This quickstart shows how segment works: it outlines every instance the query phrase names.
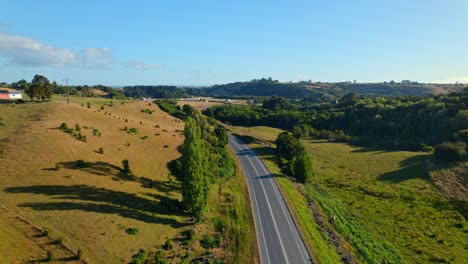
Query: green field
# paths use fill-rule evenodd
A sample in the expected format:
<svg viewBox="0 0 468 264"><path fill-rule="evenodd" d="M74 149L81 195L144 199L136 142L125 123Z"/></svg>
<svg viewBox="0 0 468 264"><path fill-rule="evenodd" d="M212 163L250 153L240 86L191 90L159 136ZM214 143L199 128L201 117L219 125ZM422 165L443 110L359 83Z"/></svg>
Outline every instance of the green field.
<svg viewBox="0 0 468 264"><path fill-rule="evenodd" d="M468 257L468 250L467 222L460 210L437 189L432 184L426 170L431 155L418 152L392 151L354 147L345 144L322 141L303 141L313 161L314 175L312 183L305 186L293 184L288 178L277 177L278 182L292 205L302 227L303 234L316 232L317 228L309 219L313 219L312 212L301 199L299 189L316 204L325 215L328 225L340 233L344 248L348 249L358 262L367 262L376 263L385 260L389 263L463 263ZM243 127L235 132L242 134L248 134L269 141L279 132L272 129L270 134L264 137L265 129L252 127L247 130ZM279 172L273 161L272 149L268 146L256 144L257 151L261 154L273 172ZM330 253L320 257L322 263L334 263L329 260L334 254ZM307 239L312 248L318 248L317 242Z"/></svg>

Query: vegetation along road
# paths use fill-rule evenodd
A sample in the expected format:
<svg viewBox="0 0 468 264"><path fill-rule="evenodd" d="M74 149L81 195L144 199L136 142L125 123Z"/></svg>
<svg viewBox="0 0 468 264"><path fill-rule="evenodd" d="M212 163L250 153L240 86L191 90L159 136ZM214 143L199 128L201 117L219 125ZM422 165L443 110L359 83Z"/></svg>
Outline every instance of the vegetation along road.
<svg viewBox="0 0 468 264"><path fill-rule="evenodd" d="M256 228L257 239L259 247L261 263L312 263L311 258L308 252L281 194L272 175L257 155L245 144L231 135L229 137L229 145L235 153L241 164L244 174L246 178L251 198Z"/></svg>

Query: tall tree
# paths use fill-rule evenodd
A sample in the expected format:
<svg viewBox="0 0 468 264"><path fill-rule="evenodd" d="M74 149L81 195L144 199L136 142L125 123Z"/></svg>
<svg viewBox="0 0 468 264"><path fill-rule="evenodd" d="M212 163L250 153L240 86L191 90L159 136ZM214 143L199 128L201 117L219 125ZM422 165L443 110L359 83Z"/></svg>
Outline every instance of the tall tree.
<svg viewBox="0 0 468 264"><path fill-rule="evenodd" d="M186 210L189 211L192 216L196 221L200 221L202 218L205 210L209 188L208 169L209 163L207 150L202 137L200 128L192 117L188 117L186 121L184 132L185 136L185 141L183 146L182 161L182 186L183 204Z"/></svg>
<svg viewBox="0 0 468 264"><path fill-rule="evenodd" d="M312 163L310 159L310 158L304 150L295 160L294 165L294 175L298 182L305 183L309 181L311 181L310 180L312 176Z"/></svg>

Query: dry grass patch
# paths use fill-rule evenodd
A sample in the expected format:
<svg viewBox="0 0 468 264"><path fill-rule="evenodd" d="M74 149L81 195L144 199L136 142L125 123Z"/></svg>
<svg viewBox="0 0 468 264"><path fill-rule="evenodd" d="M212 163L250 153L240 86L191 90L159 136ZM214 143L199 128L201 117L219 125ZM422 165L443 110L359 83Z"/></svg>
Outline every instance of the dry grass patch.
<svg viewBox="0 0 468 264"><path fill-rule="evenodd" d="M180 198L179 183L171 178L166 167L167 162L178 157L176 146L182 143L182 137L173 137L171 133L162 133L158 136L152 136L163 128L171 132L183 129L183 124L161 112L156 106L150 107L156 112L151 115L140 113L141 109L148 108L147 102L126 101L123 105L115 99L112 107L108 106L110 100L72 97L70 105L66 104L66 98L60 98L50 103L18 105L0 113L8 120L16 120L8 125L8 131L2 130L0 136L4 138L0 146L3 150L0 196L6 207L17 210L35 224L48 229L53 237L63 237L63 241L73 249L82 249L84 258L92 263L115 263L126 262L141 248L150 248L181 232L189 221L177 207ZM87 142L79 141L58 129L61 122L73 127L78 123L82 134L87 136ZM131 174L123 173L121 169L124 158L129 160ZM139 134L129 134L121 130L125 125L137 128ZM135 235L129 235L124 231L129 228L136 228L140 231ZM102 104L112 115L105 115L99 108ZM101 136L93 136L93 129L99 129ZM104 155L96 151L101 147L105 150ZM84 167L77 160L86 161ZM162 152L164 144L170 146ZM14 119L25 114L24 119ZM139 138L148 135L144 141ZM89 101L91 108L85 107Z"/></svg>

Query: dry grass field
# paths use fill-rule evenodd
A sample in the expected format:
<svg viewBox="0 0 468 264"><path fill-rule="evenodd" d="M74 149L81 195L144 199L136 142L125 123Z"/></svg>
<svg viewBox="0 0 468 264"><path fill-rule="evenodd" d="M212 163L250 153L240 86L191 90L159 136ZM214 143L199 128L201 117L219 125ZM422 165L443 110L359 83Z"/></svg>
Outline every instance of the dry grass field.
<svg viewBox="0 0 468 264"><path fill-rule="evenodd" d="M223 105L223 103L219 102L212 102L194 101L178 101L178 105L181 107L183 107L183 105L189 105L198 110L202 111L208 108L219 105Z"/></svg>
<svg viewBox="0 0 468 264"><path fill-rule="evenodd" d="M176 148L183 140L181 132L184 123L160 111L156 105L149 106L147 101L114 101L111 107L109 99L91 99L74 97L71 104L67 104L64 97L48 103L29 103L13 107L6 104L0 106L0 116L3 124L0 128L0 198L9 214L21 215L33 225L48 231L50 238L62 240L64 245L75 251L82 249L84 259L91 263L127 263L139 248L151 248L176 235L188 225L189 219L174 209L174 199L180 199L178 183L170 176L165 163L179 156ZM17 222L6 214L0 214L0 241L1 263L22 262L34 256L38 259L45 256L45 248L28 238L28 234L18 235L22 229L16 228ZM62 122L73 128L78 124L81 129L80 133L87 137L86 143L57 128ZM121 173L123 159L128 159L132 174ZM126 233L127 228L138 228L138 234L130 235ZM156 111L150 114L139 111L147 108ZM129 133L123 129L135 128L138 133ZM80 167L76 160L85 160L85 167ZM103 154L98 153L99 148L103 148ZM89 101L91 108L86 108Z"/></svg>

